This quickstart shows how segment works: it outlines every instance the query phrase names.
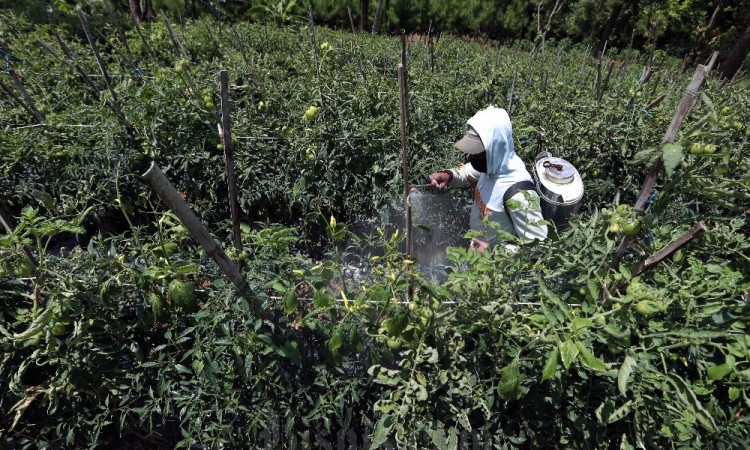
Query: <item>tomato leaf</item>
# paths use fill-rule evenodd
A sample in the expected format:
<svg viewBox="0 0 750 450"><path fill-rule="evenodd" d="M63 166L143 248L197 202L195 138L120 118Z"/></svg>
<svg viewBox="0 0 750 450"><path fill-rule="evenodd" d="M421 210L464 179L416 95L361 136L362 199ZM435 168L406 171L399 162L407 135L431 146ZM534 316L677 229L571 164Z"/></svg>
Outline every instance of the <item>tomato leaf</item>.
<svg viewBox="0 0 750 450"><path fill-rule="evenodd" d="M498 394L507 401L520 398L521 394L520 383L520 371L517 362L514 362L500 370L501 378L497 388Z"/></svg>
<svg viewBox="0 0 750 450"><path fill-rule="evenodd" d="M542 381L548 380L553 378L557 370L558 366L558 360L560 352L558 347L553 347L549 354L542 373Z"/></svg>
<svg viewBox="0 0 750 450"><path fill-rule="evenodd" d="M626 356L618 372L618 389L620 393L624 396L626 395L627 384L631 374L633 370L637 364L636 360L630 356Z"/></svg>
<svg viewBox="0 0 750 450"><path fill-rule="evenodd" d="M559 344L560 354L563 364L566 369L569 369L572 364L578 356L580 350L573 341L566 341Z"/></svg>
<svg viewBox="0 0 750 450"><path fill-rule="evenodd" d="M723 379L733 371L733 367L725 362L724 364L712 366L707 369L707 376L709 380L716 381Z"/></svg>
<svg viewBox="0 0 750 450"><path fill-rule="evenodd" d="M297 308L299 303L296 294L295 289L290 289L285 292L283 297L283 301L284 313L288 315L294 312Z"/></svg>
<svg viewBox="0 0 750 450"><path fill-rule="evenodd" d="M316 289L313 298L313 303L315 307L320 309L332 307L333 303L333 298L329 295L325 293L323 289Z"/></svg>
<svg viewBox="0 0 750 450"><path fill-rule="evenodd" d="M381 418L377 423L374 431L372 437L370 448L372 450L379 448L387 439L391 428L393 424L392 416L386 415Z"/></svg>
<svg viewBox="0 0 750 450"><path fill-rule="evenodd" d="M677 167L681 164L684 159L684 154L682 145L668 142L662 146L662 154L664 162L664 165L667 177L671 177Z"/></svg>
<svg viewBox="0 0 750 450"><path fill-rule="evenodd" d="M598 371L602 371L607 369L606 364L602 360L598 358L585 346L581 342L577 342L575 344L580 352L581 360L582 364L587 367L593 370Z"/></svg>

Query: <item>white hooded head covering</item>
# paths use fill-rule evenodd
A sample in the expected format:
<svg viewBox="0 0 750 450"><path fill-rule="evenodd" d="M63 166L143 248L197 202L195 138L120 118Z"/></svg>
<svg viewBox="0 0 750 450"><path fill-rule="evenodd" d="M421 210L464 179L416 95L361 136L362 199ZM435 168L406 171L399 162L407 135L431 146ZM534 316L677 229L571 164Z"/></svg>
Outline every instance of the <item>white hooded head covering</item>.
<svg viewBox="0 0 750 450"><path fill-rule="evenodd" d="M486 152L487 166L487 172L481 175L476 186L484 203L491 209L497 211L504 211L503 196L508 187L517 182L532 179L523 162L515 153L513 139L511 121L506 110L491 106L478 112L467 121L467 126L471 127L480 136Z"/></svg>

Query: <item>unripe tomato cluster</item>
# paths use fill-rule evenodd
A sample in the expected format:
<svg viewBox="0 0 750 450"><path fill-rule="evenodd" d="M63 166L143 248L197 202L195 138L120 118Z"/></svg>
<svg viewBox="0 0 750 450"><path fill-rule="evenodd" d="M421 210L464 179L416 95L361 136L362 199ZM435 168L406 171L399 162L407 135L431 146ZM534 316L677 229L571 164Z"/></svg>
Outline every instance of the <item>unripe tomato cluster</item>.
<svg viewBox="0 0 750 450"><path fill-rule="evenodd" d="M212 92L210 89L204 89L202 93L203 95L203 99L204 107L207 109L213 109L214 107Z"/></svg>
<svg viewBox="0 0 750 450"><path fill-rule="evenodd" d="M305 112L303 116L303 120L306 121L310 121L314 119L317 116L318 112L318 107L314 106L310 106Z"/></svg>
<svg viewBox="0 0 750 450"><path fill-rule="evenodd" d="M624 301L632 302L634 310L638 315L645 316L650 316L656 313L664 311L667 306L661 297L659 291L639 281L634 280L627 288L627 295L624 297Z"/></svg>
<svg viewBox="0 0 750 450"><path fill-rule="evenodd" d="M10 276L21 277L19 278L29 277L33 272L33 266L30 260L26 256L14 259L8 259L4 261L0 261L0 278Z"/></svg>
<svg viewBox="0 0 750 450"><path fill-rule="evenodd" d="M716 152L717 148L715 144L702 143L698 142L695 142L690 145L689 150L690 154L698 156L708 155L712 154Z"/></svg>
<svg viewBox="0 0 750 450"><path fill-rule="evenodd" d="M641 220L636 217L635 211L631 206L624 204L620 204L610 218L610 224L607 230L611 233L616 234L621 232L626 235L631 236L635 235L640 231L642 224Z"/></svg>
<svg viewBox="0 0 750 450"><path fill-rule="evenodd" d="M175 64L174 69L177 74L182 74L187 65L187 61L183 59L179 59Z"/></svg>

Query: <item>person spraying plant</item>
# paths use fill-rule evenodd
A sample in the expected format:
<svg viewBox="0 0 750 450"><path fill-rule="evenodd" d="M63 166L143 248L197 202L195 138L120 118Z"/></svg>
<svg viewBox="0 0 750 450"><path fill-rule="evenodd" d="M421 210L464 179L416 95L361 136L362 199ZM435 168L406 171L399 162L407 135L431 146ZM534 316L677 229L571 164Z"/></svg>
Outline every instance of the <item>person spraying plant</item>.
<svg viewBox="0 0 750 450"><path fill-rule="evenodd" d="M531 182L532 178L524 163L514 150L512 126L508 113L503 109L491 106L478 112L467 121L467 133L452 145L468 156L468 163L457 167L432 173L429 179L431 185L439 189L450 187L474 187L474 203L471 210L470 227L481 234L471 240L471 248L481 252L501 242L497 230L517 237L520 241L543 240L547 238L547 225L542 216L539 197L531 184L528 189L519 189L519 182Z"/></svg>

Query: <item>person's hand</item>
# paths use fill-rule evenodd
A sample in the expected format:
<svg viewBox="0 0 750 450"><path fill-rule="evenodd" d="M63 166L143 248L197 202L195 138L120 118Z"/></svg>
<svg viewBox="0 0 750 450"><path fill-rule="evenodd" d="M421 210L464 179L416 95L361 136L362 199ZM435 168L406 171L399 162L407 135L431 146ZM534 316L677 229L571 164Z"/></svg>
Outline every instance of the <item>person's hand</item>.
<svg viewBox="0 0 750 450"><path fill-rule="evenodd" d="M473 238L470 244L470 250L482 253L489 248L489 244L486 242L476 238Z"/></svg>
<svg viewBox="0 0 750 450"><path fill-rule="evenodd" d="M435 172L430 175L429 180L430 184L435 187L439 189L446 189L447 185L450 180L450 176L444 172Z"/></svg>

